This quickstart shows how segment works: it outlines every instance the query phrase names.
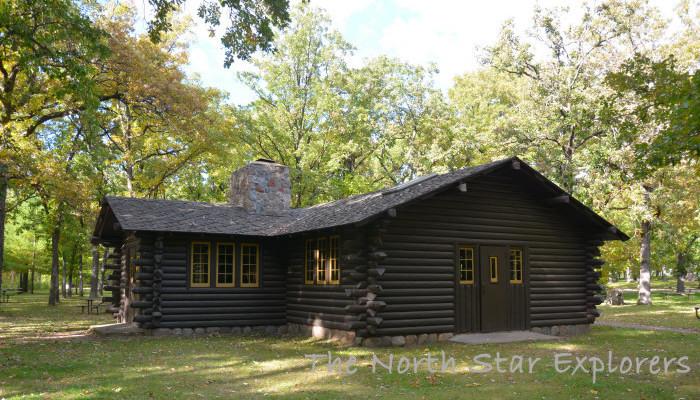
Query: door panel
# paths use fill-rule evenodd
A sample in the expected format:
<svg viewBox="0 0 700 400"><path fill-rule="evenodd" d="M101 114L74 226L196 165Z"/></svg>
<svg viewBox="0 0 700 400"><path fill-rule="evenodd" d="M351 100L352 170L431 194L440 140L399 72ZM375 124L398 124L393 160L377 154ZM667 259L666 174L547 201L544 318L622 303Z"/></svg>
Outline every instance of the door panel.
<svg viewBox="0 0 700 400"><path fill-rule="evenodd" d="M480 246L479 278L481 297L481 332L487 332L508 330L509 326L508 320L510 304L509 293L509 261L507 248L498 246Z"/></svg>
<svg viewBox="0 0 700 400"><path fill-rule="evenodd" d="M479 262L478 255L478 246L474 245L457 245L455 251L455 283L456 287L455 292L455 332L459 333L468 332L478 332L480 329L479 307L480 301L478 267Z"/></svg>

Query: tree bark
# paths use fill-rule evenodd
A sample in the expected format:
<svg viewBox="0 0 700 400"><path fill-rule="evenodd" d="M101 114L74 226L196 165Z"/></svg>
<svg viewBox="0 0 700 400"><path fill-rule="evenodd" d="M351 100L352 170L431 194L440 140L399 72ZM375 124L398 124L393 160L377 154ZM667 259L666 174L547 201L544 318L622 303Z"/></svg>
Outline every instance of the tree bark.
<svg viewBox="0 0 700 400"><path fill-rule="evenodd" d="M34 267L32 267L30 277L30 294L34 294L34 289L35 275L35 271Z"/></svg>
<svg viewBox="0 0 700 400"><path fill-rule="evenodd" d="M90 298L95 298L99 297L98 292L99 274L98 276L99 270L99 249L97 245L92 245L92 265L90 285Z"/></svg>
<svg viewBox="0 0 700 400"><path fill-rule="evenodd" d="M78 293L80 297L84 297L83 285L84 287L83 274L83 258L82 254L83 253L79 254L79 261L78 259L79 265L79 282Z"/></svg>
<svg viewBox="0 0 700 400"><path fill-rule="evenodd" d="M49 298L49 305L57 305L59 302L59 290L58 286L59 276L59 248L60 232L60 228L57 223L52 232L52 263L51 278Z"/></svg>
<svg viewBox="0 0 700 400"><path fill-rule="evenodd" d="M681 277L680 275L676 277L676 292L679 294L681 294L685 292L685 283L683 277Z"/></svg>
<svg viewBox="0 0 700 400"><path fill-rule="evenodd" d="M0 288L2 288L2 278L4 254L5 225L6 215L6 208L8 184L7 167L4 163L0 163Z"/></svg>
<svg viewBox="0 0 700 400"><path fill-rule="evenodd" d="M63 298L67 298L68 296L66 292L67 282L67 265L65 257L65 252L64 255L62 259L62 277L61 294Z"/></svg>
<svg viewBox="0 0 700 400"><path fill-rule="evenodd" d="M651 268L650 264L651 242L651 221L645 219L642 223L642 237L640 253L640 266L639 285L638 287L639 291L637 305L652 305L651 296L651 276L650 272Z"/></svg>

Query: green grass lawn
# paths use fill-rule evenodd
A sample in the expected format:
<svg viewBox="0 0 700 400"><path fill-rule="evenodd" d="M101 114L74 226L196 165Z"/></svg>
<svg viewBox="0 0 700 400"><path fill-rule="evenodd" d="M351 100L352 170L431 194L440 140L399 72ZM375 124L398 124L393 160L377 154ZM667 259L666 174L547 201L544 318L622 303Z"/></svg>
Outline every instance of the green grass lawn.
<svg viewBox="0 0 700 400"><path fill-rule="evenodd" d="M86 316L68 302L52 309L44 305L46 295L14 297L14 303L0 305L0 398L46 399L121 398L139 399L292 398L296 399L373 398L427 399L454 398L487 399L700 399L700 340L694 335L597 327L588 335L560 341L471 346L446 343L402 349L343 348L334 344L297 337L275 338L252 336L193 337L147 337L103 339L80 335L90 324L110 321L108 316ZM594 384L590 373L560 374L553 370L553 354L567 352L579 356L598 356L607 360L607 351L611 349L617 362L623 357L688 357L689 373L652 374L643 367L639 374L601 373ZM373 374L371 368L372 353L386 363L391 353L398 357L422 357L429 352L437 356L442 351L456 359L456 372L430 373L423 366L418 373L390 374L380 368ZM486 353L495 357L498 351L503 358L518 355L542 358L532 374L515 372L474 373L476 355ZM343 357L356 356L359 365L354 375L328 374L324 367L312 372L310 360L304 354L323 354L329 351Z"/></svg>
<svg viewBox="0 0 700 400"><path fill-rule="evenodd" d="M700 306L700 293L694 293L689 297L685 295L652 293L652 306L636 306L637 293L624 293L625 305L620 306L600 305L601 316L600 321L631 323L649 325L654 325L678 328L686 328L697 329L700 336L700 321L695 316L694 306Z"/></svg>

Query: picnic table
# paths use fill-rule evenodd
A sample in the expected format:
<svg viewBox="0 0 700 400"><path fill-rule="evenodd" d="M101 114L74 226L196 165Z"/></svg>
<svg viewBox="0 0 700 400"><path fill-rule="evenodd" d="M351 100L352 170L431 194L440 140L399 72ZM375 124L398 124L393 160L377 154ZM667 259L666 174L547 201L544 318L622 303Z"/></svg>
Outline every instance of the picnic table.
<svg viewBox="0 0 700 400"><path fill-rule="evenodd" d="M77 306L81 308L81 312L84 313L87 308L87 313L90 314L94 311L97 314L99 314L100 308L104 303L105 302L95 303L96 300L101 300L98 298L94 298L91 297L84 299L85 303Z"/></svg>
<svg viewBox="0 0 700 400"><path fill-rule="evenodd" d="M86 304L82 304L77 307L81 307L81 312L84 314L87 307L87 313L90 314L94 306L93 307L94 298L87 298L83 300L87 303Z"/></svg>
<svg viewBox="0 0 700 400"><path fill-rule="evenodd" d="M3 288L5 289L0 289L0 302L8 303L10 298L10 296L18 294L23 292L23 290L22 289L12 288L14 289L8 288Z"/></svg>

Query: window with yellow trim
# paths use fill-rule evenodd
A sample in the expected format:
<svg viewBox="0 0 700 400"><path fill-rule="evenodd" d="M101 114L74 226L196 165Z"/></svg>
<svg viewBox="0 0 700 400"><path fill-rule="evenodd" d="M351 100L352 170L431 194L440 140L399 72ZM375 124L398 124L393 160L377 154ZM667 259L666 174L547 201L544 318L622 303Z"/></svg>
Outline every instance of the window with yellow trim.
<svg viewBox="0 0 700 400"><path fill-rule="evenodd" d="M489 257L489 264L490 282L493 283L497 283L498 281L498 257L494 256L490 256L492 257Z"/></svg>
<svg viewBox="0 0 700 400"><path fill-rule="evenodd" d="M339 236L331 236L305 240L305 249L304 280L305 284L340 284L340 267L338 263L338 248Z"/></svg>
<svg viewBox="0 0 700 400"><path fill-rule="evenodd" d="M217 272L216 287L235 287L235 243L217 243L217 255L216 262L217 260L216 268Z"/></svg>
<svg viewBox="0 0 700 400"><path fill-rule="evenodd" d="M339 284L340 280L340 271L338 267L337 256L337 250L338 236L331 236L329 239L329 256L328 260L329 272L329 284Z"/></svg>
<svg viewBox="0 0 700 400"><path fill-rule="evenodd" d="M460 247L459 250L459 277L460 283L465 284L474 284L475 264L475 255L474 248L470 247Z"/></svg>
<svg viewBox="0 0 700 400"><path fill-rule="evenodd" d="M523 263L523 253L521 249L510 249L510 283L522 283Z"/></svg>
<svg viewBox="0 0 700 400"><path fill-rule="evenodd" d="M305 259L304 280L306 284L313 284L315 280L315 276L316 260L317 257L316 252L316 240L312 239L308 239L305 243Z"/></svg>
<svg viewBox="0 0 700 400"><path fill-rule="evenodd" d="M318 256L316 262L316 273L317 283L327 283L327 267L328 269L327 261L328 257L327 238L319 238L317 241Z"/></svg>
<svg viewBox="0 0 700 400"><path fill-rule="evenodd" d="M245 244L241 244L241 260L240 264L241 274L241 287L259 287L259 248L257 244Z"/></svg>
<svg viewBox="0 0 700 400"><path fill-rule="evenodd" d="M207 242L192 242L191 249L191 258L190 263L191 267L190 272L190 287L209 287L209 271L210 249L210 244Z"/></svg>

